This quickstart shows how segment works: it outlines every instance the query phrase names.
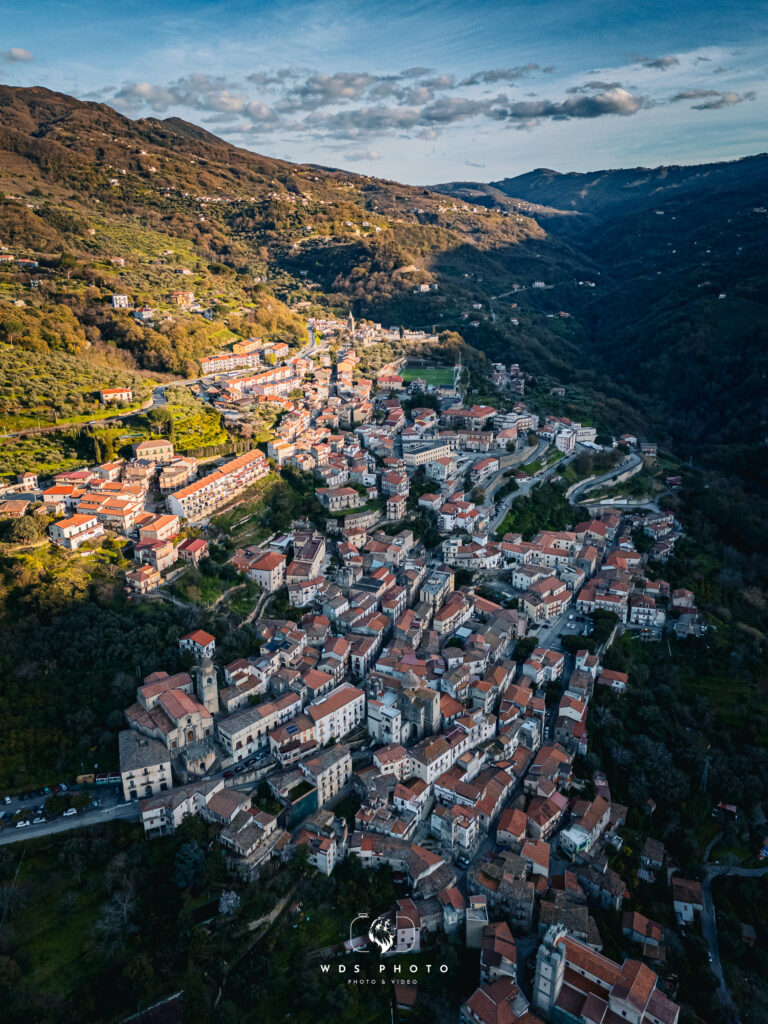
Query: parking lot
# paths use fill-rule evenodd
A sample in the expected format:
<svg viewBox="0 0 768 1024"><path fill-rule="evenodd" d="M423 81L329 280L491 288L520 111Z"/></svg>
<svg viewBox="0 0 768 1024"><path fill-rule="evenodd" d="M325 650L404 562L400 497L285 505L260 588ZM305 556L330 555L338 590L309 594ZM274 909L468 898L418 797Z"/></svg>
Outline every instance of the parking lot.
<svg viewBox="0 0 768 1024"><path fill-rule="evenodd" d="M41 831L41 827L55 821L65 821L90 812L109 811L123 803L120 787L114 783L90 787L70 786L63 782L53 786L20 793L14 796L4 795L0 807L0 821L6 830L11 828Z"/></svg>

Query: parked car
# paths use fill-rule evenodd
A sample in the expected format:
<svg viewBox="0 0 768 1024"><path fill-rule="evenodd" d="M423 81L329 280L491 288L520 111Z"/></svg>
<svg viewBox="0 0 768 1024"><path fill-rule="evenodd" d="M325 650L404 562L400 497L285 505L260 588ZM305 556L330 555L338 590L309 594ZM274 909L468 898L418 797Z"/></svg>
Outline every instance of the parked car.
<svg viewBox="0 0 768 1024"><path fill-rule="evenodd" d="M30 821L28 819L24 819L19 821L16 823L16 828L20 828L27 827L30 825Z"/></svg>
<svg viewBox="0 0 768 1024"><path fill-rule="evenodd" d="M3 797L3 802L7 805L11 803L11 798L7 795Z"/></svg>
<svg viewBox="0 0 768 1024"><path fill-rule="evenodd" d="M38 816L34 818L32 823L35 824L44 823L47 819L43 816Z"/></svg>
<svg viewBox="0 0 768 1024"><path fill-rule="evenodd" d="M67 817L72 816L77 814L77 808L71 807L63 812L63 817Z"/></svg>
<svg viewBox="0 0 768 1024"><path fill-rule="evenodd" d="M232 770L228 770L223 773L223 777L224 779L228 779L234 777L235 772Z"/></svg>

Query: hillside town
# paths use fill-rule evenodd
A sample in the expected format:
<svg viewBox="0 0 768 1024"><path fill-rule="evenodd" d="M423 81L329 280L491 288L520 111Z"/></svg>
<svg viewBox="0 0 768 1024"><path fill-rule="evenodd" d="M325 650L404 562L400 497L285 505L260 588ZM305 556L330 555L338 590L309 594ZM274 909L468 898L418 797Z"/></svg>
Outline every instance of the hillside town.
<svg viewBox="0 0 768 1024"><path fill-rule="evenodd" d="M208 556L211 519L241 502L260 481L289 467L313 480L316 517L296 520L289 531L235 550L230 563L241 577L255 583L258 652L222 664L214 635L199 627L178 640L183 672L159 664L139 682L119 737L120 795L136 805L147 839L172 833L189 814L215 826L229 870L252 882L268 862L286 863L299 852L324 876L349 857L368 869L387 864L402 882L404 895L391 910L392 927L412 950L439 933L464 935L467 947L480 950L480 986L460 1011L465 1024L548 1020L676 1022L680 1011L654 969L664 964L664 928L631 908L628 881L608 865L621 846L628 808L613 801L606 776L584 777L580 768L589 749L590 703L597 686L625 694L629 677L603 667L600 652L621 631L657 638L667 628L683 636L705 629L692 593L645 574L649 555L663 564L682 532L672 514L585 495L566 530L539 530L529 539L503 529L504 513L527 488L546 485L547 466L599 448L594 427L528 409L520 365L493 364L493 386L509 399L501 406L464 402L460 366L440 385L393 362L369 379L360 375L358 347L383 336L380 325L357 325L350 319L309 322L309 343L298 355L283 344L246 343L205 359L191 392L232 420L266 401L282 406L272 439L264 446L204 465L161 437L137 442L132 457L56 474L49 482L27 473L4 495L4 515L21 515L36 501L51 516L50 542L74 556L110 535L132 543L134 566L125 573L125 588L135 601L154 598L183 564L197 565ZM619 965L605 956L593 906L618 913L637 956ZM681 928L702 908L701 885L672 875L669 895ZM611 479L631 474L656 456L655 445L628 434L614 442L625 452ZM663 844L649 838L642 850L642 877L652 881L667 869ZM413 531L414 516L434 530L440 542L428 548ZM281 594L291 617L272 615L271 604ZM333 362L328 337L341 339ZM535 968L527 972L522 961L534 952ZM353 821L338 810L352 800ZM410 987L401 994L406 1005L417 996ZM561 641L584 636L583 648Z"/></svg>

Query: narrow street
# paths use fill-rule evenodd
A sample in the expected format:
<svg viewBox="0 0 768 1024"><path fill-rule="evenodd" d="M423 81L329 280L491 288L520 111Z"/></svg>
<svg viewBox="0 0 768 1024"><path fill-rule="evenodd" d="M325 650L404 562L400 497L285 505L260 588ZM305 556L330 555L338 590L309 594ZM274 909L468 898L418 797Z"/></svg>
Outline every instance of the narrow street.
<svg viewBox="0 0 768 1024"><path fill-rule="evenodd" d="M736 1016L736 1010L732 995L726 983L719 951L716 916L712 893L712 879L720 876L759 877L768 874L768 866L761 868L745 868L723 865L704 865L705 876L702 885L703 907L701 918L702 933L708 947L710 956L710 967L718 981L718 997L723 1004L731 1008Z"/></svg>

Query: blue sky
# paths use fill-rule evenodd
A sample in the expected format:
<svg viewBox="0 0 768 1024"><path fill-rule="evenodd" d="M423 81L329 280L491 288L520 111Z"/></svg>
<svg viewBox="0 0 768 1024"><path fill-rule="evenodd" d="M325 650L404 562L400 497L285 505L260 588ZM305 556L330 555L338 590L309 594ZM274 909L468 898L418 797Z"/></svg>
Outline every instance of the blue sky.
<svg viewBox="0 0 768 1024"><path fill-rule="evenodd" d="M132 118L180 116L253 151L297 161L310 161L418 184L460 179L493 180L542 166L570 170L728 159L764 150L768 115L768 42L763 31L768 13L766 3L680 0L510 0L506 2L314 0L310 2L131 0L41 0L35 4L4 0L0 40L0 80L13 85L38 85L109 104Z"/></svg>

